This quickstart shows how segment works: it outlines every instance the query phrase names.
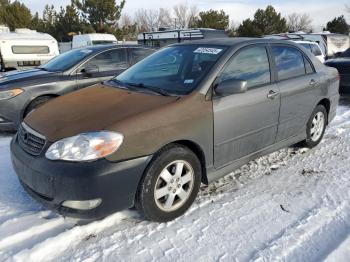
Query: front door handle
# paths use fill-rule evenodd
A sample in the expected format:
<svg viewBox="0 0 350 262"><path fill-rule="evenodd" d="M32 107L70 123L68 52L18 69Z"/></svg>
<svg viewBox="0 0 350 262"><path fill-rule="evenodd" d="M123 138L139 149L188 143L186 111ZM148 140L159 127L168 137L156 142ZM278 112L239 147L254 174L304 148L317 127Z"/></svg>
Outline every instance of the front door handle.
<svg viewBox="0 0 350 262"><path fill-rule="evenodd" d="M272 90L271 89L267 95L267 98L272 100L276 98L279 94L279 93Z"/></svg>

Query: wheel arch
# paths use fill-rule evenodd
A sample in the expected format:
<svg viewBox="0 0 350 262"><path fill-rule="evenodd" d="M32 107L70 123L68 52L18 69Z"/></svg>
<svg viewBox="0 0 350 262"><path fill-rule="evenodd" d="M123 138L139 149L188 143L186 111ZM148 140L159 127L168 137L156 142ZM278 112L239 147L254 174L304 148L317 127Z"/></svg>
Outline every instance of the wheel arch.
<svg viewBox="0 0 350 262"><path fill-rule="evenodd" d="M330 101L328 98L324 98L320 100L317 104L318 107L318 105L322 105L326 108L327 116L329 115L330 111L331 102ZM328 123L328 117L327 118L327 125Z"/></svg>
<svg viewBox="0 0 350 262"><path fill-rule="evenodd" d="M21 115L21 119L24 119L24 116L28 108L35 100L46 97L53 98L60 97L58 96L60 95L51 93L49 94L42 94L38 96L34 97L29 101L27 103L22 110Z"/></svg>
<svg viewBox="0 0 350 262"><path fill-rule="evenodd" d="M152 158L148 164L149 165L152 161L154 157L157 153L161 151L165 148L172 145L179 145L183 146L187 148L195 154L198 158L200 162L201 166L202 173L201 182L207 185L208 181L206 169L206 160L205 155L203 150L198 143L195 142L190 140L184 139L182 140L178 140L170 142L164 145L158 150L155 152ZM147 170L147 169L148 168L144 169Z"/></svg>

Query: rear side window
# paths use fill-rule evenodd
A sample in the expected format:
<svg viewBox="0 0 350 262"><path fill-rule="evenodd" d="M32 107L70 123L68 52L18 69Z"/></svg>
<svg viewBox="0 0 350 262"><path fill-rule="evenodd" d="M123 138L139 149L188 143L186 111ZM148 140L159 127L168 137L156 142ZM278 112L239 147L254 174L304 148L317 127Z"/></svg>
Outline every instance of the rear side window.
<svg viewBox="0 0 350 262"><path fill-rule="evenodd" d="M311 48L310 44L308 44L302 43L301 45L309 51L311 52L312 51Z"/></svg>
<svg viewBox="0 0 350 262"><path fill-rule="evenodd" d="M300 51L293 47L285 46L272 46L272 52L274 57L277 70L278 74L278 79L283 80L299 76L305 75L305 69L303 55Z"/></svg>
<svg viewBox="0 0 350 262"><path fill-rule="evenodd" d="M318 56L322 55L322 53L318 45L314 44L311 45L311 49L312 53L316 56Z"/></svg>
<svg viewBox="0 0 350 262"><path fill-rule="evenodd" d="M13 54L49 54L50 51L48 46L12 46L12 50Z"/></svg>
<svg viewBox="0 0 350 262"><path fill-rule="evenodd" d="M304 61L305 65L306 74L310 74L314 73L314 70L311 64L306 57L304 57Z"/></svg>
<svg viewBox="0 0 350 262"><path fill-rule="evenodd" d="M155 51L151 49L139 48L133 48L132 47L131 52L133 59L133 63L136 63L140 61L154 52Z"/></svg>
<svg viewBox="0 0 350 262"><path fill-rule="evenodd" d="M101 72L119 70L128 68L128 63L127 58L126 49L122 48L121 49L117 49L106 51L96 56L86 63L84 67L93 66L99 67L98 68L100 73Z"/></svg>
<svg viewBox="0 0 350 262"><path fill-rule="evenodd" d="M231 61L229 61L227 66L221 74L220 77L220 81L230 79L234 79L247 81L248 88L270 83L271 79L270 69L267 51L264 46L257 46L253 47L246 48L241 51L236 55L235 55Z"/></svg>

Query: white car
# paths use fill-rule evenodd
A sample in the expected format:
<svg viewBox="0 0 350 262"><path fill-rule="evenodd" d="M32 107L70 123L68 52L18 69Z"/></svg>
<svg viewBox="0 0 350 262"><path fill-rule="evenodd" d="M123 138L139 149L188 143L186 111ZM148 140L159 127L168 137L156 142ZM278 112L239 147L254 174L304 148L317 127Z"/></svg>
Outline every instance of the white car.
<svg viewBox="0 0 350 262"><path fill-rule="evenodd" d="M115 36L111 34L106 34L95 33L91 34L87 34L77 35L73 36L72 45L72 49L78 48L95 45L106 44L117 44L118 42Z"/></svg>
<svg viewBox="0 0 350 262"><path fill-rule="evenodd" d="M322 51L318 43L309 41L293 41L300 44L308 50L313 54L323 63L325 62L325 55Z"/></svg>

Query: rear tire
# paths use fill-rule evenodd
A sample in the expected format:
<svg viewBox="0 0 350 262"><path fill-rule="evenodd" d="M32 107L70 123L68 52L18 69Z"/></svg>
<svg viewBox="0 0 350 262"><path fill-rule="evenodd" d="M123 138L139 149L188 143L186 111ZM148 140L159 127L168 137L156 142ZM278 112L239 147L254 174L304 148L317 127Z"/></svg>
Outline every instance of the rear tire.
<svg viewBox="0 0 350 262"><path fill-rule="evenodd" d="M194 201L198 193L200 186L202 173L201 164L196 155L190 150L184 146L175 144L167 146L158 153L147 169L140 183L136 197L135 206L144 216L148 220L159 222L166 222L174 219L184 214Z"/></svg>
<svg viewBox="0 0 350 262"><path fill-rule="evenodd" d="M39 97L33 100L26 109L23 116L23 119L27 116L32 112L39 108L41 106L46 103L54 97L50 96L41 96L43 97Z"/></svg>
<svg viewBox="0 0 350 262"><path fill-rule="evenodd" d="M307 137L303 142L302 140L301 145L305 147L312 148L318 145L321 141L324 135L325 130L328 122L328 115L326 109L323 105L317 105L317 106L314 110L307 124L306 129Z"/></svg>

